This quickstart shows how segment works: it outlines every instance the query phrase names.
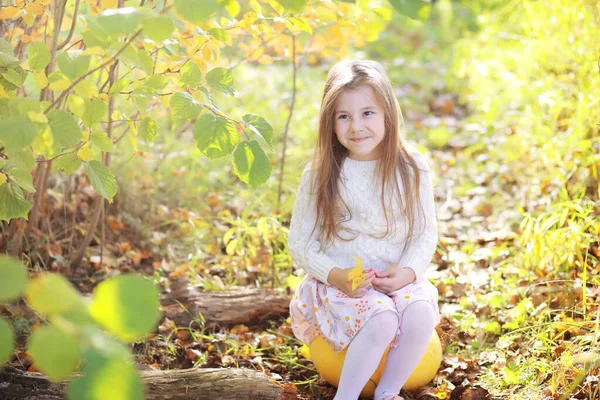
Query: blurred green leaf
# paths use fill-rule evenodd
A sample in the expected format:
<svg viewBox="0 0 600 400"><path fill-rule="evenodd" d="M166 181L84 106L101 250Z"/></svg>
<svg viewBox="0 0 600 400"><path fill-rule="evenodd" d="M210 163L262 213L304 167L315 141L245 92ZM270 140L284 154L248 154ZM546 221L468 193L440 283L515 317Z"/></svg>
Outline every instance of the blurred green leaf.
<svg viewBox="0 0 600 400"><path fill-rule="evenodd" d="M0 255L0 302L6 302L11 301L17 298L25 288L27 281L27 270L20 262L13 258L6 255Z"/></svg>
<svg viewBox="0 0 600 400"><path fill-rule="evenodd" d="M139 276L124 275L104 281L98 285L93 295L93 300L90 306L90 313L100 324L121 340L128 342L139 339L152 330L156 323L160 314L159 307L159 293L155 286L149 281Z"/></svg>
<svg viewBox="0 0 600 400"><path fill-rule="evenodd" d="M51 273L43 273L37 278L32 280L26 292L27 300L30 305L37 311L47 314L59 314L67 312L81 306L82 302L81 296L69 281L65 278L57 274Z"/></svg>
<svg viewBox="0 0 600 400"><path fill-rule="evenodd" d="M74 372L79 362L80 354L80 341L78 337L71 333L61 330L54 326L43 326L33 332L28 341L28 352L32 357L37 368L44 373L51 379L56 381L65 378ZM55 295L60 296L57 292Z"/></svg>
<svg viewBox="0 0 600 400"><path fill-rule="evenodd" d="M14 348L14 338L15 340L14 332L12 328L9 324L4 318L0 317L0 370L2 369L2 365L10 360L10 357L13 352Z"/></svg>

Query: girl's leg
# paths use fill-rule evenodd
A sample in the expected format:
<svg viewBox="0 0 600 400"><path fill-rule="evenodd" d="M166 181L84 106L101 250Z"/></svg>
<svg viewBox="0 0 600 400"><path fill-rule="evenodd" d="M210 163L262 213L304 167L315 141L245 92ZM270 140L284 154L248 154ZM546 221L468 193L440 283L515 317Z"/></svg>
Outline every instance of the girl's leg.
<svg viewBox="0 0 600 400"><path fill-rule="evenodd" d="M377 368L385 350L392 340L396 332L398 324L398 315L394 312L390 310L386 310L370 318L359 331L349 344L341 374L337 392L334 400L357 400L361 391L367 383Z"/></svg>
<svg viewBox="0 0 600 400"><path fill-rule="evenodd" d="M375 392L374 399L379 400L398 399L402 397L396 396L406 382L410 375L418 365L428 346L434 329L435 319L435 315L431 305L425 301L418 301L407 306L402 316L401 327L401 333L398 346L388 352L385 368L382 376Z"/></svg>

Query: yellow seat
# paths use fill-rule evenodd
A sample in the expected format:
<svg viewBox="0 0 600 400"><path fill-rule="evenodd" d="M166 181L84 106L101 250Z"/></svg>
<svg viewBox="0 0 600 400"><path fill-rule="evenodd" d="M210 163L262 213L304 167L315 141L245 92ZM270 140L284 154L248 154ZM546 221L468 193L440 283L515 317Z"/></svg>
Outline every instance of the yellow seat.
<svg viewBox="0 0 600 400"><path fill-rule="evenodd" d="M310 358L315 366L319 374L330 384L335 387L338 386L342 368L347 350L347 346L342 352L338 353L334 352L321 336L317 336L312 342L309 347ZM440 339L436 331L434 329L431 340L425 353L416 369L412 373L403 387L406 390L413 390L421 386L428 384L435 376L441 364L442 358L442 351ZM389 348L388 346L376 371L373 375L370 381L366 384L361 393L361 397L372 397L383 372Z"/></svg>

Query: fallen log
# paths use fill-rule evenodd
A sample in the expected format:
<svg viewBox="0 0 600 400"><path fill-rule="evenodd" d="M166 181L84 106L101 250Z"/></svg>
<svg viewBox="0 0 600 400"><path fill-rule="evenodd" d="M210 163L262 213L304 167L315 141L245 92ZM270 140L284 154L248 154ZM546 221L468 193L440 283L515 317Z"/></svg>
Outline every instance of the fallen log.
<svg viewBox="0 0 600 400"><path fill-rule="evenodd" d="M212 292L198 290L186 279L178 278L172 280L170 291L162 296L161 301L164 316L172 320L179 326L187 326L194 320L198 320L201 313L204 318L207 327L216 326L230 326L240 324L247 324L258 323L270 318L284 317L289 315L289 305L291 297L285 290L275 289L243 288L225 291Z"/></svg>
<svg viewBox="0 0 600 400"><path fill-rule="evenodd" d="M140 375L146 386L146 392L144 398L148 400L212 400L216 399L225 400L291 400L297 398L295 386L288 384L280 384L272 380L268 376L261 372L248 369L231 369L211 368L162 371L140 371ZM4 370L0 372L0 397L4 400L63 400L68 382L52 383L42 374L22 371L7 365Z"/></svg>

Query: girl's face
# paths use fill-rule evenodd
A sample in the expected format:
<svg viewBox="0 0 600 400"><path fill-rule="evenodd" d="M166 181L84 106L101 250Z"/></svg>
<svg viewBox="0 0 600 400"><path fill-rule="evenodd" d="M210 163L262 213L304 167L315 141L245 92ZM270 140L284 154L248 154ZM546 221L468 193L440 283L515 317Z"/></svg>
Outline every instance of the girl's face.
<svg viewBox="0 0 600 400"><path fill-rule="evenodd" d="M372 87L368 85L360 85L356 89L343 91L339 96L334 116L334 129L338 140L349 152L349 157L356 160L367 161L379 159L383 154L383 139L385 135L385 127L383 111L376 101L375 93Z"/></svg>

